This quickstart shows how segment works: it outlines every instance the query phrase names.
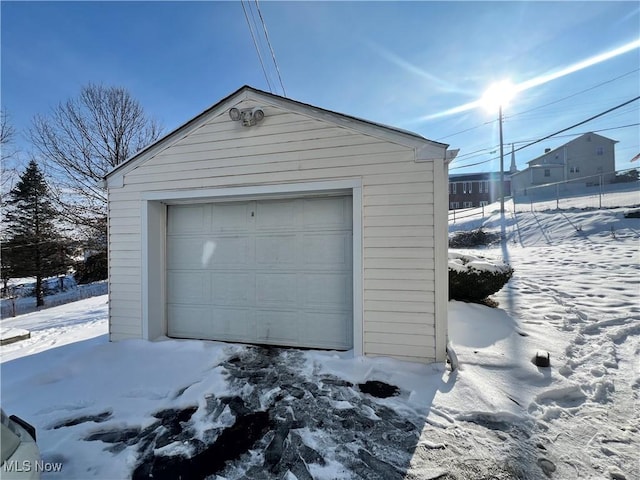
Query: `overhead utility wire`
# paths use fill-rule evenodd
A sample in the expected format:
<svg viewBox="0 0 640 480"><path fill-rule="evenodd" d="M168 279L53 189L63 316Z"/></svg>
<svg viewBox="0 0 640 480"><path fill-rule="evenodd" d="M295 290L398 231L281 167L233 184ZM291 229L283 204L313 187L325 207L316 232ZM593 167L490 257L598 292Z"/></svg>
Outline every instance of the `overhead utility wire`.
<svg viewBox="0 0 640 480"><path fill-rule="evenodd" d="M587 132L578 133L565 135L552 135L556 138L573 137L577 135L583 135L587 133L595 133L618 129L627 128L640 125L640 123L634 123L616 127L594 130ZM493 157L486 160L464 165L460 165L450 168L450 170L470 167L479 165L494 161L499 159L499 157ZM532 142L532 140L522 140L520 141L509 142L509 144L520 144L525 143ZM528 145L524 146L514 150L514 153L522 149L527 147ZM482 156L479 154L473 156L475 157ZM538 144L538 141L533 142Z"/></svg>
<svg viewBox="0 0 640 480"><path fill-rule="evenodd" d="M244 0L241 0L240 4L241 3L247 24L249 28L250 32L259 60L260 64L268 86L270 92L273 93L273 90L267 74L260 50L252 27L248 16L246 10L244 3Z"/></svg>
<svg viewBox="0 0 640 480"><path fill-rule="evenodd" d="M548 106L552 105L576 96L612 82L636 72L640 70L640 67L612 79L605 81L583 90L559 99L521 112L516 113L505 118L507 118L524 114Z"/></svg>
<svg viewBox="0 0 640 480"><path fill-rule="evenodd" d="M286 93L284 85L281 77L280 70L277 63L274 51L270 42L265 22L262 15L259 5L258 0L255 0L256 7L261 21L265 36L271 55L276 71L280 85L282 89L283 94L286 98Z"/></svg>
<svg viewBox="0 0 640 480"><path fill-rule="evenodd" d="M518 151L543 141L554 136L593 120L624 106L629 104L640 99L640 95L634 98L591 117L585 120L566 128L552 134L546 136L523 146L513 151Z"/></svg>
<svg viewBox="0 0 640 480"><path fill-rule="evenodd" d="M638 68L606 81L600 83L581 91L537 107L510 115L503 116L503 121L525 113L557 103L581 94L617 80L633 73L637 72L640 68ZM464 130L435 139L437 141L445 139L472 130L476 129L488 124L494 123L498 120L491 120L476 126L468 128Z"/></svg>
<svg viewBox="0 0 640 480"><path fill-rule="evenodd" d="M513 153L524 149L564 132L607 114L626 105L638 100L640 96L634 98L591 117L568 127L536 140L514 150ZM458 166L449 168L449 170L462 168L466 168L490 162L491 161L499 159L499 157L492 157L494 158L471 164Z"/></svg>
<svg viewBox="0 0 640 480"><path fill-rule="evenodd" d="M619 126L593 130L587 132L567 134L565 135L557 135L553 138L558 138L571 137L588 133L595 133L626 128L632 127L640 125L640 123L633 123ZM491 147L476 150L456 157L456 161L464 156L466 160L481 156L487 153L492 154L499 148L499 144ZM523 144L534 141L532 139L528 139L524 140L517 140L508 142L508 144L515 145Z"/></svg>
<svg viewBox="0 0 640 480"><path fill-rule="evenodd" d="M622 126L603 129L594 130L590 132L585 132L573 134L555 136L554 138L574 137L577 135L583 135L587 133L597 133L610 130L614 130L636 126L640 125L640 123L635 123ZM450 168L450 170L457 169L465 168L479 165L483 164L499 159L499 157L492 157L492 158L478 162L464 165L460 165ZM510 142L510 144L520 144L530 142L531 140L525 141L518 141ZM482 154L478 154L470 158L478 157ZM495 151L490 151L491 154L495 153ZM634 147L628 147L631 148L636 148Z"/></svg>
<svg viewBox="0 0 640 480"><path fill-rule="evenodd" d="M485 125L490 124L495 122L495 120L491 120L483 123L479 125L474 126L458 132L444 136L445 137L440 137L434 140L438 141L463 133L479 128Z"/></svg>
<svg viewBox="0 0 640 480"><path fill-rule="evenodd" d="M251 0L247 0L247 7L250 14L251 19L255 34L257 39L258 47L262 55L267 73L268 76L273 89L271 93L276 93L276 83L272 74L272 70L266 50L265 42L261 27L257 19L257 15L254 11L258 8L253 4L252 4Z"/></svg>

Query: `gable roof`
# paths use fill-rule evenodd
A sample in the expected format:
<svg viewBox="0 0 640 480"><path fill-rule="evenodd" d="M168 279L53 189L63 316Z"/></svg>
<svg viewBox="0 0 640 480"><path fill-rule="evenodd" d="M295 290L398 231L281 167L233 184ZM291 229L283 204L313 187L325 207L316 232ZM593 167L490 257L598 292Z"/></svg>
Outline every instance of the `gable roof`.
<svg viewBox="0 0 640 480"><path fill-rule="evenodd" d="M107 179L118 173L124 174L154 155L165 149L205 123L211 118L225 111L241 101L249 99L298 112L314 118L325 120L357 131L408 146L417 148L429 145L446 149L449 145L427 139L416 133L325 109L270 93L245 85L218 102L184 124L129 158L112 169L104 178Z"/></svg>
<svg viewBox="0 0 640 480"><path fill-rule="evenodd" d="M569 145L578 141L579 141L585 137L590 136L594 136L604 140L616 143L619 141L591 132L587 132L555 148L548 151L543 154L536 157L530 161L527 162L529 165L541 159L541 158L556 152Z"/></svg>

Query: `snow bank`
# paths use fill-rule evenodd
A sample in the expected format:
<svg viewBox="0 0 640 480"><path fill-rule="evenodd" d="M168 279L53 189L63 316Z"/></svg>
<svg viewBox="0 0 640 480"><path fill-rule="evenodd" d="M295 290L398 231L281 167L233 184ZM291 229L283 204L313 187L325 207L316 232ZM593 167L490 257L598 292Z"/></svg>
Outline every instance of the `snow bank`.
<svg viewBox="0 0 640 480"><path fill-rule="evenodd" d="M464 273L475 271L476 272L485 272L495 274L507 274L513 271L511 267L502 261L497 259L490 259L486 257L478 255L474 255L467 253L460 253L452 251L449 251L448 257L449 257L448 263L450 271L451 270Z"/></svg>

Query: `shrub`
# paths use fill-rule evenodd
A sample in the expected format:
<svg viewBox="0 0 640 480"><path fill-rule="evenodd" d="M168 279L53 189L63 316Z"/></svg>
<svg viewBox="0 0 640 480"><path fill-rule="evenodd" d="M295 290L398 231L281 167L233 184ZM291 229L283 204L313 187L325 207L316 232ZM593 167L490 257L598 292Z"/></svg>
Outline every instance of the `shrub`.
<svg viewBox="0 0 640 480"><path fill-rule="evenodd" d="M500 290L509 280L513 274L513 269L508 265L502 262L475 255L471 255L449 252L449 299L481 303L489 296Z"/></svg>
<svg viewBox="0 0 640 480"><path fill-rule="evenodd" d="M76 268L75 278L78 284L85 284L107 279L108 277L108 269L107 256L106 252L100 252L89 257L83 262L79 262Z"/></svg>
<svg viewBox="0 0 640 480"><path fill-rule="evenodd" d="M640 218L640 207L639 209L635 209L629 210L624 213L624 217L627 218Z"/></svg>
<svg viewBox="0 0 640 480"><path fill-rule="evenodd" d="M638 181L639 177L639 173L637 169L633 169L622 173L617 173L614 180L615 183L625 183Z"/></svg>
<svg viewBox="0 0 640 480"><path fill-rule="evenodd" d="M499 242L501 239L501 235L497 233L485 232L481 227L480 229L469 231L462 231L454 233L452 237L449 240L449 248L474 248L480 246L487 246Z"/></svg>

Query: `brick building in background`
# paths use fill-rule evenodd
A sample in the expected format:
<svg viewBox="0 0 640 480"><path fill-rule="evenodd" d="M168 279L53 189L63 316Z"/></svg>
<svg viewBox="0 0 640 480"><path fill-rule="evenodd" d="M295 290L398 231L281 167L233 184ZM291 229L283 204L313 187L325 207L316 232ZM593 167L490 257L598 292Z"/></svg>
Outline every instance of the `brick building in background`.
<svg viewBox="0 0 640 480"><path fill-rule="evenodd" d="M500 172L486 172L482 173L449 174L449 210L466 208L479 207L499 200L500 194L499 183L500 185ZM511 187L510 174L505 172L504 181L505 185L504 192L505 197L510 196Z"/></svg>

